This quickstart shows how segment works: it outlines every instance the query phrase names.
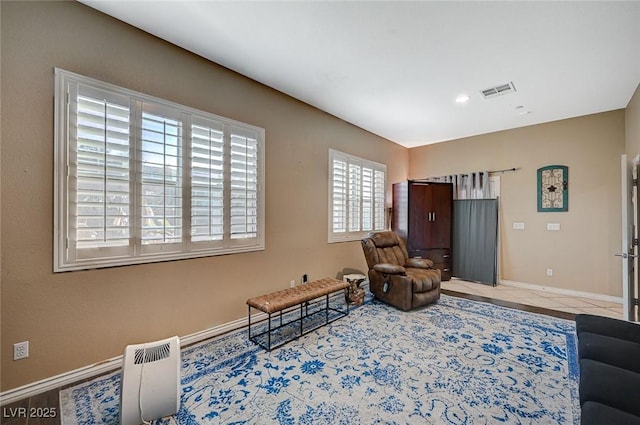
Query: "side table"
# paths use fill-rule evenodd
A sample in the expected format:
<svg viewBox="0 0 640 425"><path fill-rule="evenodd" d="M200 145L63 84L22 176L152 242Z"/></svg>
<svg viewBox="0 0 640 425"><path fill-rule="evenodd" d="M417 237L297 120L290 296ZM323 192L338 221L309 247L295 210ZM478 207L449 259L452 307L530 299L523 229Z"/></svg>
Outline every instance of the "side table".
<svg viewBox="0 0 640 425"><path fill-rule="evenodd" d="M360 283L366 280L366 276L362 274L348 274L343 276L344 281L350 284L346 291L346 298L349 303L356 306L362 305L364 302L364 296L365 290L359 287Z"/></svg>

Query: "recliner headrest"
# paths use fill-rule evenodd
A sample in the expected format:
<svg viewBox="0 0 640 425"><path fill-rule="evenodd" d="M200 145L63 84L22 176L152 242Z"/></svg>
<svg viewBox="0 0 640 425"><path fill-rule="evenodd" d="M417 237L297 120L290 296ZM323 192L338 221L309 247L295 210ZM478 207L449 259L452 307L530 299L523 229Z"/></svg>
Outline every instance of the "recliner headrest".
<svg viewBox="0 0 640 425"><path fill-rule="evenodd" d="M384 248L394 246L399 244L397 236L394 232L390 231L380 232L370 233L369 236L373 241L377 248Z"/></svg>

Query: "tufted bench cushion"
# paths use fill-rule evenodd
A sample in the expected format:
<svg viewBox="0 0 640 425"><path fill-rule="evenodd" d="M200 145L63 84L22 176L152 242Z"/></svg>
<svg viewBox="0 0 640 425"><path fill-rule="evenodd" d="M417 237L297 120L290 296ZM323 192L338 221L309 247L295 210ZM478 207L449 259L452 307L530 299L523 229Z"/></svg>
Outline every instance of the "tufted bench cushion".
<svg viewBox="0 0 640 425"><path fill-rule="evenodd" d="M271 313L278 312L285 309L332 293L349 287L349 283L339 280L331 278L325 278L297 286L293 288L289 288L260 296L248 299L246 303L250 306L259 310L265 313Z"/></svg>

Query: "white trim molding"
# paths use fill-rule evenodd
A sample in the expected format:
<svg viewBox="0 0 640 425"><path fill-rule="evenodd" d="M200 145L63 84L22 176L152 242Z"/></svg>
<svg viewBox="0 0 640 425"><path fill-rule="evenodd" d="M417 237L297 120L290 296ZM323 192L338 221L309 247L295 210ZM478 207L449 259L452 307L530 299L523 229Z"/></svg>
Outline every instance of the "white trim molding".
<svg viewBox="0 0 640 425"><path fill-rule="evenodd" d="M3 406L41 393L95 377L108 372L116 371L122 367L123 354L100 362L54 376L0 393L0 404ZM240 319L197 332L180 338L180 346L184 347L248 326L248 316ZM251 316L256 318L256 322L262 320L267 316L263 313L259 313Z"/></svg>
<svg viewBox="0 0 640 425"><path fill-rule="evenodd" d="M619 297L608 295L594 293L546 286L507 280L500 280L499 284L509 286L540 291L544 291L564 295L610 302L615 303L622 304L622 297Z"/></svg>

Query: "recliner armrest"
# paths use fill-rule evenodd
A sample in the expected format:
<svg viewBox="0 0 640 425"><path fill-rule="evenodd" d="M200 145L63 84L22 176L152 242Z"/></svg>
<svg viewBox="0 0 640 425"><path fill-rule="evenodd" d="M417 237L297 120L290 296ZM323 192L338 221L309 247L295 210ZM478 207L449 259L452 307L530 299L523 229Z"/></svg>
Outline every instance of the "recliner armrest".
<svg viewBox="0 0 640 425"><path fill-rule="evenodd" d="M429 269L433 267L433 261L429 259L423 258L408 258L406 262L405 267L416 268Z"/></svg>
<svg viewBox="0 0 640 425"><path fill-rule="evenodd" d="M373 269L378 272L386 274L399 275L406 275L406 269L401 266L388 263L380 263L373 266Z"/></svg>

